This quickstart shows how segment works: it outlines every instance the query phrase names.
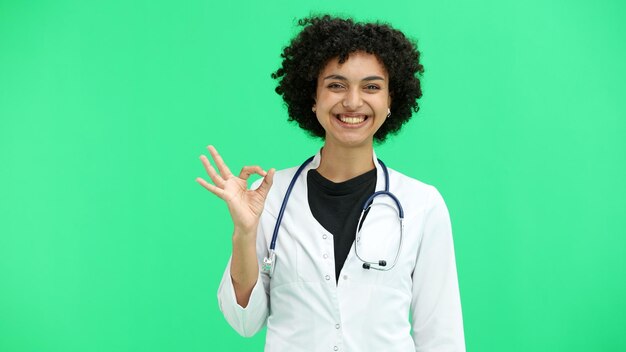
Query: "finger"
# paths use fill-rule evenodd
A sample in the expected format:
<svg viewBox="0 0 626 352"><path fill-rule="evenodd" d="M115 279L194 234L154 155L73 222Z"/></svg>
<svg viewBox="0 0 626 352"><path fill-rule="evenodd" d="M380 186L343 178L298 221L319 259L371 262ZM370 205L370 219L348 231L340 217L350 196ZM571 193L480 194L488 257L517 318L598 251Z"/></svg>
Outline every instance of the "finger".
<svg viewBox="0 0 626 352"><path fill-rule="evenodd" d="M222 178L224 179L228 179L229 178L233 175L229 169L224 162L222 158L215 148L211 145L207 146L208 150L209 150L214 161L217 166Z"/></svg>
<svg viewBox="0 0 626 352"><path fill-rule="evenodd" d="M215 185L219 187L219 188L223 188L224 186L224 180L215 170L206 156L202 155L201 154L200 158L202 162L207 173Z"/></svg>
<svg viewBox="0 0 626 352"><path fill-rule="evenodd" d="M259 192L265 197L269 191L273 183L273 178L275 173L275 169L271 168L267 173L263 180L263 181L257 190Z"/></svg>
<svg viewBox="0 0 626 352"><path fill-rule="evenodd" d="M262 176L266 176L266 172L259 166L246 166L244 167L243 167L239 175L239 178L246 180L253 174L258 174Z"/></svg>
<svg viewBox="0 0 626 352"><path fill-rule="evenodd" d="M203 179L197 176L196 180L197 182L209 191L217 196L222 199L225 199L223 198L224 194L224 191L220 188L207 182Z"/></svg>

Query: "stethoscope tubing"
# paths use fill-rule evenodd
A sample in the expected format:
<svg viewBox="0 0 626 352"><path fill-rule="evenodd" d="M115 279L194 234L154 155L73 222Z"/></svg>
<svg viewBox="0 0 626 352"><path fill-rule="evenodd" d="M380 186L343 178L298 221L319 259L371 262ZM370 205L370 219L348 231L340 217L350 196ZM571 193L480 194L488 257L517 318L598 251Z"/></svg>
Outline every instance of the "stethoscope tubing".
<svg viewBox="0 0 626 352"><path fill-rule="evenodd" d="M389 191L389 174L386 165L379 159L377 159L382 168L385 178L385 190L373 193L367 200L363 206L360 218L357 226L355 238L357 243L355 243L355 253L358 259L362 261L364 269L371 269L385 271L392 269L396 264L402 247L403 233L403 226L404 212L402 207L398 198ZM400 243L394 261L390 267L386 267L386 262L382 260L375 262L366 261L359 256L357 249L360 238L360 230L365 213L372 206L374 198L381 195L385 195L390 197L396 205L400 224ZM298 178L304 169L315 157L313 156L304 161L295 173L288 187L282 202L273 232L269 250L269 257L264 258L264 270L270 271L270 276L272 275L275 267L275 251L278 234L286 207L292 191Z"/></svg>
<svg viewBox="0 0 626 352"><path fill-rule="evenodd" d="M276 222L273 232L272 239L270 245L270 250L275 250L278 233L286 207L289 198L296 181L299 176L303 170L314 158L314 156L309 157L297 170L292 179L284 197Z"/></svg>

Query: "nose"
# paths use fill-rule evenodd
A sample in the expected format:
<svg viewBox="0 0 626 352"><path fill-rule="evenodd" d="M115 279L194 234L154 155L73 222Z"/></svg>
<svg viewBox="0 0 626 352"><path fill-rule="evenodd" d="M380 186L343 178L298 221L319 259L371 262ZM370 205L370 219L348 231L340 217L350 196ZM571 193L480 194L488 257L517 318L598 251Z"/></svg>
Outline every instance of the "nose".
<svg viewBox="0 0 626 352"><path fill-rule="evenodd" d="M343 107L348 109L352 111L354 111L358 109L362 106L363 102L358 87L356 87L348 90L345 95L342 104Z"/></svg>

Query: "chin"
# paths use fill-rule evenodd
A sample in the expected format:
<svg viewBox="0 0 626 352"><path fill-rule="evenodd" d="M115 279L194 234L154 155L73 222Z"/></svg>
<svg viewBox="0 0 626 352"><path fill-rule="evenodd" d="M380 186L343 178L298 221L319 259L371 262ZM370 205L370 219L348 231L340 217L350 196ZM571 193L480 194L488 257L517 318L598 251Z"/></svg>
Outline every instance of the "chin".
<svg viewBox="0 0 626 352"><path fill-rule="evenodd" d="M326 138L325 143L329 142L335 145L344 147L349 148L356 148L360 147L369 146L373 144L373 138L369 137L354 138L350 138L345 136L337 138L338 137L331 137L331 139Z"/></svg>

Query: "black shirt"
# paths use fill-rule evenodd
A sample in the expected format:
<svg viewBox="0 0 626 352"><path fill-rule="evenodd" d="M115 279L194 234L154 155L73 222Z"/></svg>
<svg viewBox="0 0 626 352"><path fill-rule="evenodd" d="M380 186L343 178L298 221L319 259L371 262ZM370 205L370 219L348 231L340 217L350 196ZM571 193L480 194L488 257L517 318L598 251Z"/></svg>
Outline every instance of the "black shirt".
<svg viewBox="0 0 626 352"><path fill-rule="evenodd" d="M311 211L316 220L328 231L333 235L336 279L337 280L354 240L357 225L363 204L370 195L374 193L376 185L376 168L344 182L335 183L325 178L314 169L309 170L307 177L308 201Z"/></svg>

